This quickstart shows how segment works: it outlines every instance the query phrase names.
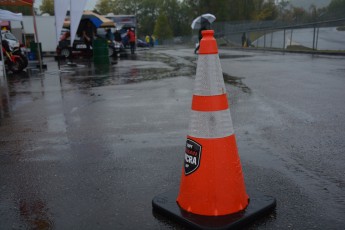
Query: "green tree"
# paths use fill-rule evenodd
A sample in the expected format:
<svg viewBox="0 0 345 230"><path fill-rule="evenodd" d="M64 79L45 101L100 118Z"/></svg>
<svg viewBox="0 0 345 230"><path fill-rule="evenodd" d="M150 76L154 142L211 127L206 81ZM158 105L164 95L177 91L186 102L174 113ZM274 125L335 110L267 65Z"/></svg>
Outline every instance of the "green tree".
<svg viewBox="0 0 345 230"><path fill-rule="evenodd" d="M344 17L345 11L345 0L332 0L328 7L328 17L333 18L335 18Z"/></svg>
<svg viewBox="0 0 345 230"><path fill-rule="evenodd" d="M273 20L277 18L278 14L278 9L274 2L274 0L268 0L270 1L263 2L261 1L257 6L255 10L255 12L254 19L259 21L264 20Z"/></svg>
<svg viewBox="0 0 345 230"><path fill-rule="evenodd" d="M136 15L137 20L138 24L138 28L139 36L144 36L153 33L155 25L158 21L159 11L167 17L170 27L174 35L179 35L189 33L190 29L187 32L187 25L191 20L188 16L188 20L186 20L186 10L185 6L182 11L183 1L177 0L99 0L96 6L97 11L102 14L113 13L116 15L123 14L127 14Z"/></svg>
<svg viewBox="0 0 345 230"><path fill-rule="evenodd" d="M308 14L303 8L297 7L293 7L292 10L292 17L295 23L302 23L306 21L307 21L308 15Z"/></svg>
<svg viewBox="0 0 345 230"><path fill-rule="evenodd" d="M160 12L159 16L158 16L156 24L154 29L154 33L157 38L162 40L169 39L173 37L173 32L170 26L168 18L163 12Z"/></svg>
<svg viewBox="0 0 345 230"><path fill-rule="evenodd" d="M143 36L148 35L152 35L154 31L154 27L159 13L160 4L161 4L160 0L143 0L140 5L140 9L137 13L137 17L139 30L140 32Z"/></svg>
<svg viewBox="0 0 345 230"><path fill-rule="evenodd" d="M194 20L194 15L191 14L190 9L186 3L185 1L182 1L180 5L180 15L179 19L181 23L180 28L180 34L176 34L177 36L182 35L190 35L192 32L190 25L191 25L193 18Z"/></svg>
<svg viewBox="0 0 345 230"><path fill-rule="evenodd" d="M109 13L115 13L113 9L115 8L115 2L117 1L111 0L98 0L97 5L96 3L95 9L96 9L98 13L105 15Z"/></svg>
<svg viewBox="0 0 345 230"><path fill-rule="evenodd" d="M43 15L43 13L47 13L51 15L54 15L54 0L43 0L42 3L39 8L42 13Z"/></svg>
<svg viewBox="0 0 345 230"><path fill-rule="evenodd" d="M266 1L262 0L219 0L215 1L203 0L184 0L185 4L190 8L190 12L194 18L199 15L206 13L210 13L214 14L217 18L217 22L224 21L228 21L251 20L270 20L275 19L278 15L278 9L273 0Z"/></svg>
<svg viewBox="0 0 345 230"><path fill-rule="evenodd" d="M148 34L151 34L158 29L159 31L163 30L162 25L169 25L168 29L172 31L173 36L189 35L192 31L190 26L194 18L202 14L207 13L214 14L217 18L217 22L226 21L253 20L273 20L277 18L279 12L278 7L273 0L219 0L215 1L205 0L99 0L96 6L97 11L102 14L113 13L116 15L123 14L127 14L136 15L137 19L139 36L144 36ZM162 18L167 21L160 22Z"/></svg>
<svg viewBox="0 0 345 230"><path fill-rule="evenodd" d="M309 8L309 15L310 21L316 21L318 17L318 13L316 5L312 4L311 4Z"/></svg>
<svg viewBox="0 0 345 230"><path fill-rule="evenodd" d="M138 24L138 31L143 35L152 34L154 29L154 25L158 14L160 0L99 0L95 8L101 14L105 14L112 13L116 15L125 14L132 15L136 15Z"/></svg>
<svg viewBox="0 0 345 230"><path fill-rule="evenodd" d="M16 13L22 13L23 15L27 15L31 16L32 14L32 8L29 6L1 6L1 9L10 11ZM1 3L1 0L0 1Z"/></svg>
<svg viewBox="0 0 345 230"><path fill-rule="evenodd" d="M226 21L231 13L231 9L230 5L233 5L240 1L238 0L233 0L230 2L226 0L211 1L207 0L185 0L183 1L186 7L189 8L189 12L192 17L192 19L202 14L209 13L213 14L217 17L217 21Z"/></svg>
<svg viewBox="0 0 345 230"><path fill-rule="evenodd" d="M181 33L181 26L184 22L180 20L181 13L180 10L180 4L178 0L163 0L161 5L160 7L161 13L162 13L167 16L169 24L171 27L172 31L174 35L180 35Z"/></svg>
<svg viewBox="0 0 345 230"><path fill-rule="evenodd" d="M139 10L140 10L140 7L141 3L145 0L99 0L97 5L96 6L96 10L103 14L111 13L118 14L125 14L136 15Z"/></svg>

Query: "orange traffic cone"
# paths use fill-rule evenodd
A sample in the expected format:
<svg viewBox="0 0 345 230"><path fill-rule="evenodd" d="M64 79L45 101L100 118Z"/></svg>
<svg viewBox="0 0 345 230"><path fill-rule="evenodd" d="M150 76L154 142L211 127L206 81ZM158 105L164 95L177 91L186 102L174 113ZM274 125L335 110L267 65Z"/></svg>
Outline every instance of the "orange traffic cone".
<svg viewBox="0 0 345 230"><path fill-rule="evenodd" d="M250 202L246 190L234 132L221 68L218 53L217 43L213 36L215 31L207 30L202 32L203 37L200 43L199 54L192 105L191 119L186 143L184 164L182 172L180 189L176 200L177 191L171 191L157 196L152 200L153 209L174 218L190 227L202 229L206 228L227 229L245 224L275 207L277 203L273 197L265 196L251 190Z"/></svg>
<svg viewBox="0 0 345 230"><path fill-rule="evenodd" d="M201 215L215 216L231 214L242 210L247 207L249 198L246 193L240 160L238 155L236 141L230 114L223 76L218 55L216 40L214 39L212 30L202 32L203 38L200 45L192 107L191 121L189 124L189 134L187 138L184 166L181 181L180 191L178 196L177 201L181 208L189 212Z"/></svg>

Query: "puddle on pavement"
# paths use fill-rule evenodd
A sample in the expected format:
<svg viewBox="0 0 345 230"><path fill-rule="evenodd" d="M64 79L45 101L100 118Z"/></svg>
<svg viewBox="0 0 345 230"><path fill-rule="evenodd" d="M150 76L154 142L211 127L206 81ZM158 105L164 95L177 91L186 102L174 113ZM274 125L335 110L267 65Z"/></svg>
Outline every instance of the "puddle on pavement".
<svg viewBox="0 0 345 230"><path fill-rule="evenodd" d="M80 59L75 60L70 63L66 61L60 63L60 70L57 69L36 74L32 71L24 72L8 76L6 84L0 84L0 126L3 118L10 116L10 98L15 96L26 95L30 95L33 100L43 96L47 86L45 86L44 81L52 76L60 75L60 83L63 90L70 89L71 86L84 89L87 88L136 83L149 80L156 80L181 76L194 77L196 73L197 56L175 57L160 53L146 52L138 53L135 55L129 55L125 58L116 59L112 59L109 65L95 65L92 60ZM224 73L224 81L227 83L239 88L245 93L251 93L251 89L242 82L242 78L235 77ZM250 57L247 55L231 55L223 54L219 58L237 58Z"/></svg>
<svg viewBox="0 0 345 230"><path fill-rule="evenodd" d="M249 55L234 55L224 54L220 54L219 57L221 59L230 59L243 58L247 58L252 56Z"/></svg>
<svg viewBox="0 0 345 230"><path fill-rule="evenodd" d="M144 53L145 54L130 55L126 58L122 58L117 61L113 60L110 65L93 65L92 63L86 64L82 64L78 63L77 66L73 67L66 66L61 72L61 77L63 77L63 81L68 81L69 83L76 84L80 87L96 87L112 85L129 84L149 80L155 80L180 76L191 76L195 75L194 66L177 63L175 58L160 54ZM84 68L87 66L92 68Z"/></svg>
<svg viewBox="0 0 345 230"><path fill-rule="evenodd" d="M97 87L110 85L129 84L149 80L157 80L167 78L182 76L187 76L191 77L195 76L197 57L183 57L184 61L178 60L168 55L152 53L145 53L138 55L128 56L128 58L122 59L115 63L108 65L110 66L104 65L94 66L91 68L76 68L73 73L69 72L65 75L72 76L67 78L70 83L77 84L82 87ZM241 78L231 76L225 73L223 73L225 82L239 88L245 93L249 93L252 91L243 83ZM238 58L249 57L248 55L222 55L221 58ZM129 61L132 67L123 66L121 62L124 62ZM158 62L153 65L147 66L149 62ZM161 68L156 66L165 66L165 68Z"/></svg>
<svg viewBox="0 0 345 230"><path fill-rule="evenodd" d="M4 118L9 117L10 104L9 101L9 95L8 84L4 77L0 76L0 125L1 127L3 117Z"/></svg>
<svg viewBox="0 0 345 230"><path fill-rule="evenodd" d="M251 93L251 89L242 82L242 78L231 76L225 73L223 73L224 80L225 82L230 84L241 89L244 93Z"/></svg>

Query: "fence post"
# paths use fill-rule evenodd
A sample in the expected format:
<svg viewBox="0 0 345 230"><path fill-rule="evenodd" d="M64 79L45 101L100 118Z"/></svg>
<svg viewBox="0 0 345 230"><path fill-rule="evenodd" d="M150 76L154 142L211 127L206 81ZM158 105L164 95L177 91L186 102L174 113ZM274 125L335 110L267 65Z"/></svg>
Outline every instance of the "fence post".
<svg viewBox="0 0 345 230"><path fill-rule="evenodd" d="M285 47L286 43L285 45L286 39L285 41L286 37L286 30L284 27L284 33L283 37L284 35L283 42L283 50L285 50Z"/></svg>
<svg viewBox="0 0 345 230"><path fill-rule="evenodd" d="M317 51L318 49L318 42L319 30L319 26L317 29L316 45L315 49L316 48Z"/></svg>
<svg viewBox="0 0 345 230"><path fill-rule="evenodd" d="M316 31L316 27L314 24L313 35L313 50L315 50L315 39Z"/></svg>
<svg viewBox="0 0 345 230"><path fill-rule="evenodd" d="M291 29L290 43L290 47L292 45L292 41L293 29Z"/></svg>

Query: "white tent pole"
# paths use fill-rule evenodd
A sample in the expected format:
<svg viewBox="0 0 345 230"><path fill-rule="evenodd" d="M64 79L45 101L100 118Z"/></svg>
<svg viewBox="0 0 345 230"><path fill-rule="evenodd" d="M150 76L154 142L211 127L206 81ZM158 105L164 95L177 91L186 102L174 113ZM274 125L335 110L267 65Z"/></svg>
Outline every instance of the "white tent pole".
<svg viewBox="0 0 345 230"><path fill-rule="evenodd" d="M26 45L26 39L24 26L23 21L19 22L21 23L21 29L22 37L22 41L25 47Z"/></svg>
<svg viewBox="0 0 345 230"><path fill-rule="evenodd" d="M37 47L38 51L37 50L38 55L40 70L41 73L42 71L42 63L41 52L38 35L37 30L36 18L34 8L35 0L33 0L32 11L33 19L34 23L34 27L35 35L37 43Z"/></svg>

